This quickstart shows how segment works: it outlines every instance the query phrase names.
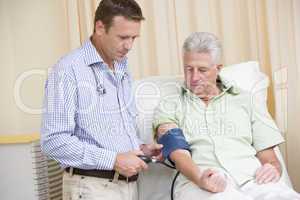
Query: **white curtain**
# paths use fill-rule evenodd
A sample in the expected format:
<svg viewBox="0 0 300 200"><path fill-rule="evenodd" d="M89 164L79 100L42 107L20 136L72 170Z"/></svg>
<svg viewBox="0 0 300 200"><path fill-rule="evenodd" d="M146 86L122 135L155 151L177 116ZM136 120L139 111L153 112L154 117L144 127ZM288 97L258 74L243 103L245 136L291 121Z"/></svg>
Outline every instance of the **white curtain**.
<svg viewBox="0 0 300 200"><path fill-rule="evenodd" d="M274 80L274 85L273 85L275 93L276 121L285 136L286 142L283 149L285 156L289 173L296 189L300 190L300 175L299 171L300 165L298 150L300 139L300 104L299 106L300 98L300 0L289 0L285 1L279 0L266 0L267 11L267 19L270 57L272 69L272 76Z"/></svg>

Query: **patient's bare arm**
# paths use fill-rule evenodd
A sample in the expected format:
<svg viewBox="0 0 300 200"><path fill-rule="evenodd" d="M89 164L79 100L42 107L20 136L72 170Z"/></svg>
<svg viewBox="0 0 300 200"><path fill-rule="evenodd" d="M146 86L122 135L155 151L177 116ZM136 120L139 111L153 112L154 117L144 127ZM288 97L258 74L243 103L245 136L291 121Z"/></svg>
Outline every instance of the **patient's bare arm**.
<svg viewBox="0 0 300 200"><path fill-rule="evenodd" d="M271 182L276 182L280 179L281 171L281 165L277 157L273 148L273 147L261 151L256 154L257 157L260 161L262 165L256 172L256 181L259 185L260 184Z"/></svg>
<svg viewBox="0 0 300 200"><path fill-rule="evenodd" d="M215 171L209 169L204 171L201 171L197 165L193 161L189 151L183 149L179 149L174 151L170 154L170 159L174 162L177 170L178 170L186 177L201 188L208 191L216 193L217 192L221 192L225 190L226 185L226 181L224 177L222 175ZM158 127L157 132L157 137L159 138L169 130L173 128L176 128L178 126L175 124L169 123L167 124L163 124Z"/></svg>

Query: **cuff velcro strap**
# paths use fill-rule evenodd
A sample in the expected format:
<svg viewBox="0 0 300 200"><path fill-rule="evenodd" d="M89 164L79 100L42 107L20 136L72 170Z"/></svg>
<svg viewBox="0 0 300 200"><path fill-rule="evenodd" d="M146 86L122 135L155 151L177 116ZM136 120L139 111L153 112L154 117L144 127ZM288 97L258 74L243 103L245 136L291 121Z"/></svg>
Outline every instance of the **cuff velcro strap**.
<svg viewBox="0 0 300 200"><path fill-rule="evenodd" d="M190 151L190 149L189 145L186 140L183 134L183 131L179 128L174 128L167 131L167 132L158 139L158 143L163 145L162 153L164 158L167 158L173 165L173 163L170 159L170 157L169 157L172 152L178 149L182 149Z"/></svg>

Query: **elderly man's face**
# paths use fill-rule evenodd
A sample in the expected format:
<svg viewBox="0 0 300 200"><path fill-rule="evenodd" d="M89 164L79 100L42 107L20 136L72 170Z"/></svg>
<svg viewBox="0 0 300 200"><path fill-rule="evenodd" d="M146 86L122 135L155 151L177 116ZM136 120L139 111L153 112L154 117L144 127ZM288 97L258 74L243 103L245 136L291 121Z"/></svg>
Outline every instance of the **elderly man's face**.
<svg viewBox="0 0 300 200"><path fill-rule="evenodd" d="M187 88L197 95L204 95L209 94L211 89L215 89L216 87L216 82L219 71L222 65L220 65L214 64L211 55L208 53L186 52L183 56L184 71L185 79L186 84Z"/></svg>

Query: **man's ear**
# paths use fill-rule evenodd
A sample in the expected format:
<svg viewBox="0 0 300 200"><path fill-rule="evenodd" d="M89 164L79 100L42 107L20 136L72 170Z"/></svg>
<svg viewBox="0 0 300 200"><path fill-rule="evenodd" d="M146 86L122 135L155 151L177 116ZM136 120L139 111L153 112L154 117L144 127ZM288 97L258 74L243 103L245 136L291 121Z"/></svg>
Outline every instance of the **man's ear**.
<svg viewBox="0 0 300 200"><path fill-rule="evenodd" d="M103 35L105 32L105 26L101 20L97 20L99 21L96 21L95 26L95 33L98 35Z"/></svg>
<svg viewBox="0 0 300 200"><path fill-rule="evenodd" d="M223 64L217 64L217 70L219 71L223 68Z"/></svg>

